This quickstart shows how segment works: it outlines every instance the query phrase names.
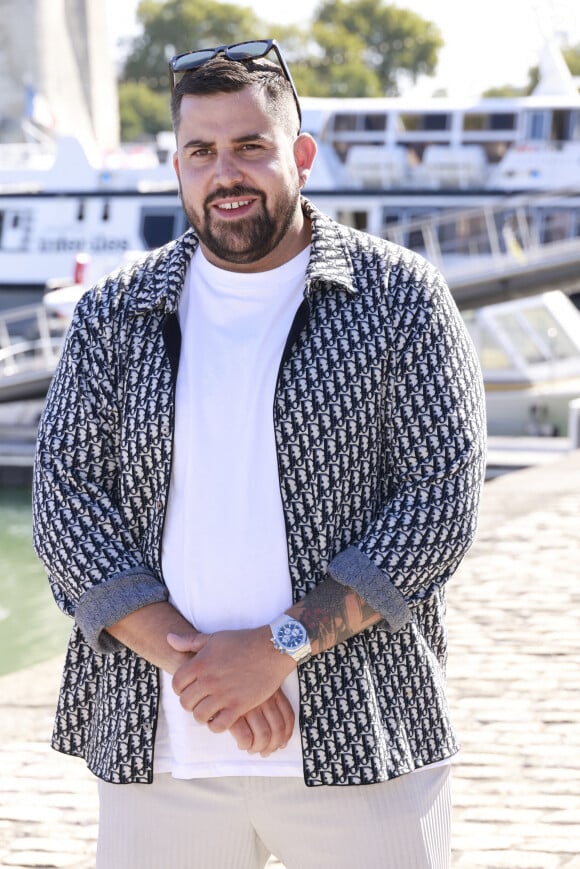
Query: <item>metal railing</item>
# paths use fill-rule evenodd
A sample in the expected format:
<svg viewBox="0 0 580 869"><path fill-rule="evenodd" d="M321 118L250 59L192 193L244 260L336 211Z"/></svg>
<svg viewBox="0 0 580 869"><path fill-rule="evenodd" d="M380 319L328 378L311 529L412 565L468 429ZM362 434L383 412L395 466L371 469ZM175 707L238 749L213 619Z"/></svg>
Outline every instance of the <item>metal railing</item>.
<svg viewBox="0 0 580 869"><path fill-rule="evenodd" d="M557 194L536 194L523 196L507 197L497 204L438 214L408 222L389 225L384 232L387 238L420 253L450 276L460 272L462 276L472 270L480 270L483 264L498 271L505 269L507 264L525 266L559 250L580 251L580 191L568 191Z"/></svg>
<svg viewBox="0 0 580 869"><path fill-rule="evenodd" d="M0 314L0 401L4 392L12 391L16 384L21 384L25 392L27 382L43 377L50 377L55 368L59 358L65 333L68 327L68 320L49 314L43 304L22 307Z"/></svg>

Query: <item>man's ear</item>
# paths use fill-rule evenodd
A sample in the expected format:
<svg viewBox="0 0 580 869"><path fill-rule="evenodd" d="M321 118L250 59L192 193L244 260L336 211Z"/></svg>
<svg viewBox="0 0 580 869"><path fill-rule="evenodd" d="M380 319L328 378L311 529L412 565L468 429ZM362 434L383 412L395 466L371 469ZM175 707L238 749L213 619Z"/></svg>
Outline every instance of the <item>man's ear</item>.
<svg viewBox="0 0 580 869"><path fill-rule="evenodd" d="M294 142L294 153L301 189L308 179L317 151L316 143L312 136L308 133L301 133Z"/></svg>

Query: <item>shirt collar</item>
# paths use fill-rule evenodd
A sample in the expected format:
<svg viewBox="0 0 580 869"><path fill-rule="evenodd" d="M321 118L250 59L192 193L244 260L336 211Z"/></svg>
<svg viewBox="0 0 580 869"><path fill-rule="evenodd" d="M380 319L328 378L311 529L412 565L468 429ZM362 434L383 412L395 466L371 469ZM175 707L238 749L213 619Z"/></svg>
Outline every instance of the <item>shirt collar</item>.
<svg viewBox="0 0 580 869"><path fill-rule="evenodd" d="M140 280L131 295L131 307L135 313L142 313L161 308L166 313L176 313L187 270L192 257L199 244L198 238L191 228L184 235L167 245L153 256L149 256L132 268L138 270ZM306 272L305 297L309 299L315 291L337 289L356 294L356 285L353 265L340 225L317 209L309 200L302 198L301 202L305 216L312 222L311 252ZM136 277L130 266L126 273L129 279Z"/></svg>
<svg viewBox="0 0 580 869"><path fill-rule="evenodd" d="M315 290L344 290L353 294L357 292L352 258L346 245L343 228L338 223L321 212L309 200L302 198L302 205L305 215L312 223L311 253L306 274L305 296L309 298Z"/></svg>

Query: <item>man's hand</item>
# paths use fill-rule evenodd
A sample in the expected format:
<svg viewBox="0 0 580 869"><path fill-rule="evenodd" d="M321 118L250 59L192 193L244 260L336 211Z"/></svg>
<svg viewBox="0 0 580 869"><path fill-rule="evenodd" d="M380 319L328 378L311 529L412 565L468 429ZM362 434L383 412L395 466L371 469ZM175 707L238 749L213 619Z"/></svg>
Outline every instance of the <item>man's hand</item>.
<svg viewBox="0 0 580 869"><path fill-rule="evenodd" d="M259 709L270 728L281 735L287 733L287 725L280 731L279 716L286 718L285 707L279 700L281 684L296 665L291 658L276 651L270 641L271 632L268 625L257 629L216 632L210 635L198 634L193 637L184 637L169 633L167 641L177 652L194 652L193 657L178 668L173 677L173 686L184 708L191 711L197 722L206 724L215 733L233 729L239 719ZM250 718L257 726L256 716ZM236 740L242 734L235 732Z"/></svg>
<svg viewBox="0 0 580 869"><path fill-rule="evenodd" d="M267 757L275 751L286 746L292 734L295 718L293 710L283 691L279 689L272 697L259 707L250 711L235 722L230 731L236 741L239 748L253 754L259 753L263 757Z"/></svg>

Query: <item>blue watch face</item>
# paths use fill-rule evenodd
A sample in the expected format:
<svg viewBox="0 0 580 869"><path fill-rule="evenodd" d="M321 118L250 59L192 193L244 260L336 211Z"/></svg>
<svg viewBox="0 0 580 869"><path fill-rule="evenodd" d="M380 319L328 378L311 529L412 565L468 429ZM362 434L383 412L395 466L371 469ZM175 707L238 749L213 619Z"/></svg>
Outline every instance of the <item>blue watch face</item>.
<svg viewBox="0 0 580 869"><path fill-rule="evenodd" d="M292 622L288 622L277 629L277 639L281 646L289 650L295 650L305 643L306 639L306 633L305 629L300 623Z"/></svg>

